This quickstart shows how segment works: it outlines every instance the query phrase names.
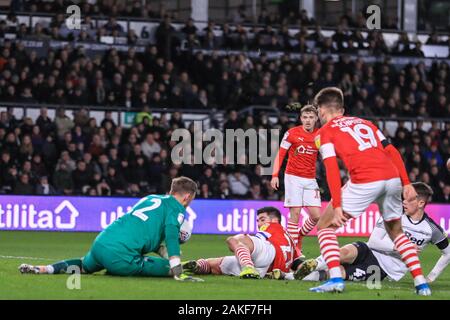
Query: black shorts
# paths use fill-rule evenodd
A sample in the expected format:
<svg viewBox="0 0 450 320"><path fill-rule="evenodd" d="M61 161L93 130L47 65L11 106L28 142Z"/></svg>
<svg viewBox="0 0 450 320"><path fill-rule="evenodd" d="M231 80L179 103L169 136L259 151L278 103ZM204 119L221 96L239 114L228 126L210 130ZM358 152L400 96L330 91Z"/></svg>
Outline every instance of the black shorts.
<svg viewBox="0 0 450 320"><path fill-rule="evenodd" d="M387 276L386 272L382 269L377 260L370 249L365 242L358 241L352 244L357 248L358 253L355 261L351 264L342 264L345 270L346 274L345 279L351 281L365 281L378 270L380 271L380 280L382 280Z"/></svg>

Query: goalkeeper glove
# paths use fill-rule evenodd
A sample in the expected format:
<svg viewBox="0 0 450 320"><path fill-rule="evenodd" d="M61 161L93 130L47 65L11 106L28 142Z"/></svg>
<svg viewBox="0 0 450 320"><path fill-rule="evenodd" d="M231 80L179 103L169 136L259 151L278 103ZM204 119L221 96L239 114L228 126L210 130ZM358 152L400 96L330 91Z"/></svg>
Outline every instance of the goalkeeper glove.
<svg viewBox="0 0 450 320"><path fill-rule="evenodd" d="M183 273L178 276L174 276L174 279L178 281L191 282L203 282L204 280L200 278L193 277Z"/></svg>

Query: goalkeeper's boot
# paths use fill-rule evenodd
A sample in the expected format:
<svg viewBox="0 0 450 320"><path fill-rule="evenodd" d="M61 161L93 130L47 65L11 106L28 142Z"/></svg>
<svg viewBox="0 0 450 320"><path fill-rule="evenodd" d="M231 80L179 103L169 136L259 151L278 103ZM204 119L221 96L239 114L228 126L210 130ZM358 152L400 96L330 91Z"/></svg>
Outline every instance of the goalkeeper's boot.
<svg viewBox="0 0 450 320"><path fill-rule="evenodd" d="M327 281L321 285L317 287L310 288L309 290L312 292L320 292L318 293L327 292L335 292L339 293L343 292L345 287L344 280L340 277L335 277L337 278L332 278Z"/></svg>
<svg viewBox="0 0 450 320"><path fill-rule="evenodd" d="M239 276L243 279L260 279L260 275L256 269L252 266L244 266Z"/></svg>
<svg viewBox="0 0 450 320"><path fill-rule="evenodd" d="M431 290L428 284L426 282L415 287L416 289L416 293L421 296L431 296Z"/></svg>
<svg viewBox="0 0 450 320"><path fill-rule="evenodd" d="M40 268L36 266L34 266L27 264L21 264L18 269L23 274L27 273L34 274L39 274L40 272Z"/></svg>
<svg viewBox="0 0 450 320"><path fill-rule="evenodd" d="M182 267L184 272L188 274L196 274L198 271L198 265L196 260L190 260L188 261L182 262Z"/></svg>
<svg viewBox="0 0 450 320"><path fill-rule="evenodd" d="M296 280L301 280L311 273L312 272L316 270L318 263L316 260L317 259L308 259L301 264L296 271L295 270L294 276Z"/></svg>

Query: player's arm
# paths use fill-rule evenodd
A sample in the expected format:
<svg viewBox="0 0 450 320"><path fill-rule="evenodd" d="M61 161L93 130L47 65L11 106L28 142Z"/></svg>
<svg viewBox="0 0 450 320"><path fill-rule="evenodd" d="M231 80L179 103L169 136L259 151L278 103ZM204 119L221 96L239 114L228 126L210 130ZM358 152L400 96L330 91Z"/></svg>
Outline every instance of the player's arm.
<svg viewBox="0 0 450 320"><path fill-rule="evenodd" d="M335 209L341 207L341 181L340 172L335 151L334 144L330 141L325 141L321 145L320 136L316 136L316 145L319 149L320 154L323 160L324 165L326 170L326 177L332 200L332 204Z"/></svg>
<svg viewBox="0 0 450 320"><path fill-rule="evenodd" d="M272 174L271 186L276 190L279 188L279 179L278 179L280 168L281 170L282 165L288 151L291 146L291 142L288 141L289 137L289 132L286 132L280 144L280 147L275 158L275 161Z"/></svg>
<svg viewBox="0 0 450 320"><path fill-rule="evenodd" d="M438 260L433 268L427 277L428 281L431 282L435 281L448 265L450 262L450 250L449 241L447 237L446 238L436 244L436 245L440 250L441 248L441 256Z"/></svg>
<svg viewBox="0 0 450 320"><path fill-rule="evenodd" d="M342 209L341 182L340 172L335 151L334 146L331 142L321 145L319 150L321 154L326 171L326 177L332 200L332 204L334 211L334 216L331 225L335 227L341 227L347 222L348 218L344 214Z"/></svg>
<svg viewBox="0 0 450 320"><path fill-rule="evenodd" d="M377 225L373 230L371 234L367 244L369 248L377 251L384 252L394 252L394 245L390 238L385 229L381 227L377 224Z"/></svg>
<svg viewBox="0 0 450 320"><path fill-rule="evenodd" d="M401 181L403 186L403 197L407 199L411 199L416 198L417 194L415 190L412 186L405 166L401 155L398 150L394 147L378 128L374 126L376 131L375 131L378 138L383 146L385 151L387 152L398 171L400 176Z"/></svg>
<svg viewBox="0 0 450 320"><path fill-rule="evenodd" d="M180 227L178 223L176 218L171 217L166 221L165 228L165 243L167 248L167 252L169 257L169 262L172 274L175 280L184 281L203 281L202 279L191 277L184 274L181 262L181 258L179 238Z"/></svg>

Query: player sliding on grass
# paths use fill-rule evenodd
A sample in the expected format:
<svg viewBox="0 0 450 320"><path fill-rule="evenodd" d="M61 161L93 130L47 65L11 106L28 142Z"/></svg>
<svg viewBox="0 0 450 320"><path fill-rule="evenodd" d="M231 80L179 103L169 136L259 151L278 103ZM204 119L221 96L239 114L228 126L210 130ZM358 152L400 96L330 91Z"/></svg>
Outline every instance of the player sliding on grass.
<svg viewBox="0 0 450 320"><path fill-rule="evenodd" d="M395 147L391 145L378 128L370 122L356 117L344 116L344 100L342 91L338 88L328 87L320 91L314 98L314 103L318 110L320 120L323 125L316 135L316 143L325 165L327 181L331 194L332 200L318 222L318 237L321 253L329 268L330 280L321 285L310 290L314 292L342 292L345 287L340 265L340 251L335 230L344 225L348 219L360 216L372 202L377 202L382 216L387 233L394 243L394 247L409 270L414 280L417 294L422 295L431 295L431 291L422 272L421 265L414 245L403 232L401 223L402 207L402 185L404 198L410 201L418 195L411 185L401 156ZM351 178L341 190L341 179L337 160L338 156L343 161Z"/></svg>
<svg viewBox="0 0 450 320"><path fill-rule="evenodd" d="M374 265L380 269L380 281L387 277L398 282L406 273L408 269L398 253L394 248L394 244L388 235L381 218L372 233L367 243L361 242L346 245L340 249L341 272L346 280L359 281L366 281L374 271ZM428 282L434 282L450 262L450 250L449 241L443 229L432 220L423 210L433 193L432 189L425 183L418 182L412 184L418 194L417 198L403 201L404 210L405 214L401 218L403 229L408 238L422 251L430 243L434 244L441 250L442 254L434 267L427 277ZM315 281L320 281L328 279L327 266L322 256L315 259L310 259L301 264L295 274L296 279Z"/></svg>
<svg viewBox="0 0 450 320"><path fill-rule="evenodd" d="M303 237L307 235L316 225L320 217L321 199L318 185L316 179L316 163L318 154L318 150L314 142L314 138L318 129L315 128L318 118L316 108L311 105L305 105L300 112L300 117L302 125L292 128L286 132L282 140L278 154L277 154L272 175L271 185L276 191L279 187L279 172L286 154L288 153L288 159L284 177L285 193L285 197L284 206L289 208L290 213L286 231L288 231L301 253ZM299 230L299 216L302 208L307 208L308 217Z"/></svg>
<svg viewBox="0 0 450 320"><path fill-rule="evenodd" d="M183 264L183 268L187 271L197 274L207 274L239 276L242 278L251 278L256 279L263 278L267 272L288 272L294 264L298 266L301 262L298 258L293 241L281 225L281 215L279 209L272 207L265 207L257 210L257 222L259 231L254 236L241 234L230 237L226 240L228 247L234 254L233 256L228 256L216 258L202 259L189 261Z"/></svg>
<svg viewBox="0 0 450 320"><path fill-rule="evenodd" d="M46 266L33 266L23 263L18 269L23 273L46 274L54 274L65 273L70 266L76 266L84 273L93 273L106 269L108 274L123 276L173 276L175 280L186 281L200 281L183 273L180 257L180 243L179 238L180 226L184 220L184 213L186 208L196 195L197 187L196 183L185 176L173 179L169 195L150 195L142 199L126 214L111 224L97 236L89 252L82 258L66 260ZM153 252L157 252L161 247L163 241L167 248L168 259L143 255Z"/></svg>

